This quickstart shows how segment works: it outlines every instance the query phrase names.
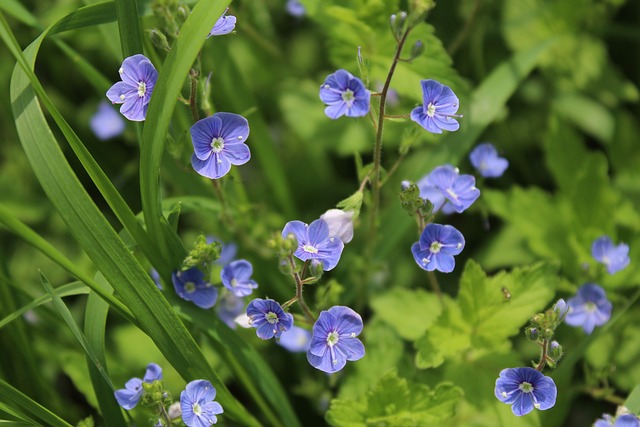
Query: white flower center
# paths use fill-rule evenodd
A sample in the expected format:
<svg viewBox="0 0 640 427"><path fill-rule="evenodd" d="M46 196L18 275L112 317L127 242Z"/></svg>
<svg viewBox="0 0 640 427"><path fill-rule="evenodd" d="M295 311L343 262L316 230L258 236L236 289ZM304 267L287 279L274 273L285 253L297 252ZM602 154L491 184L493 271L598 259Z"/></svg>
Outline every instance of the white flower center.
<svg viewBox="0 0 640 427"><path fill-rule="evenodd" d="M327 344L331 347L332 347L338 343L339 339L339 334L336 332L338 331L334 331L329 333L326 339Z"/></svg>
<svg viewBox="0 0 640 427"><path fill-rule="evenodd" d="M585 305L585 309L586 311L591 313L596 311L597 307L595 303L591 302L587 302Z"/></svg>
<svg viewBox="0 0 640 427"><path fill-rule="evenodd" d="M146 92L146 83L142 81L140 81L138 86L138 90L137 92L139 97L144 97L144 96Z"/></svg>
<svg viewBox="0 0 640 427"><path fill-rule="evenodd" d="M527 382L523 382L519 385L519 389L523 392L525 393L529 393L533 392L534 388L532 384Z"/></svg>
<svg viewBox="0 0 640 427"><path fill-rule="evenodd" d="M266 319L268 323L273 324L278 323L278 317L276 313L272 312L268 312L265 316Z"/></svg>
<svg viewBox="0 0 640 427"><path fill-rule="evenodd" d="M354 93L352 90L348 89L344 91L343 91L341 95L342 99L347 105L349 107L351 107L355 99Z"/></svg>
<svg viewBox="0 0 640 427"><path fill-rule="evenodd" d="M448 188L446 190L447 193L452 199L457 200L458 198L458 196L452 189Z"/></svg>
<svg viewBox="0 0 640 427"><path fill-rule="evenodd" d="M219 153L223 150L225 145L224 143L224 139L219 137L212 139L210 146L213 152L215 153Z"/></svg>
<svg viewBox="0 0 640 427"><path fill-rule="evenodd" d="M440 253L439 252L443 246L440 242L436 241L434 241L430 246L429 251L434 254Z"/></svg>
<svg viewBox="0 0 640 427"><path fill-rule="evenodd" d="M196 286L194 282L189 281L184 284L185 291L188 293L192 293L196 290Z"/></svg>
<svg viewBox="0 0 640 427"><path fill-rule="evenodd" d="M202 414L202 409L200 405L197 402L192 405L192 408L194 415L199 416L203 415Z"/></svg>
<svg viewBox="0 0 640 427"><path fill-rule="evenodd" d="M238 286L238 280L234 278L234 279L231 280L231 285L234 289L235 288Z"/></svg>
<svg viewBox="0 0 640 427"><path fill-rule="evenodd" d="M426 114L430 117L434 117L434 116L436 112L436 107L433 103L429 103L427 106L427 109Z"/></svg>
<svg viewBox="0 0 640 427"><path fill-rule="evenodd" d="M306 253L316 254L318 253L318 249L311 245L304 245L303 247L303 251L308 252Z"/></svg>

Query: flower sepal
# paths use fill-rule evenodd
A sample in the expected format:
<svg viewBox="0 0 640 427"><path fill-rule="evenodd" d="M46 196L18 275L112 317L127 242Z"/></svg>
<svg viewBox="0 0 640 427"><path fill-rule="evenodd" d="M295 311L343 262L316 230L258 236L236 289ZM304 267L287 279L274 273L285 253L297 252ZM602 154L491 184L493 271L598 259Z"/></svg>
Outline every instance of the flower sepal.
<svg viewBox="0 0 640 427"><path fill-rule="evenodd" d="M220 242L214 241L210 243L207 242L207 238L203 235L199 235L194 242L193 247L189 252L186 258L184 259L181 270L185 271L191 268L197 267L205 273L210 273L209 269L209 265L215 261L220 257L222 246Z"/></svg>

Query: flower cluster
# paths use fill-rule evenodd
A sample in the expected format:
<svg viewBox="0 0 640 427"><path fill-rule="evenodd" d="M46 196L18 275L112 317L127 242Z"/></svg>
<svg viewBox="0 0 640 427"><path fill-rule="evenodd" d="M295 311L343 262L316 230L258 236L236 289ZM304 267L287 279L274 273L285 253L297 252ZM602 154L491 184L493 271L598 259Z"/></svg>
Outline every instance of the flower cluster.
<svg viewBox="0 0 640 427"><path fill-rule="evenodd" d="M217 415L223 413L223 408L215 399L216 391L211 382L204 380L191 381L181 393L179 405L172 404L170 395L164 388L161 382L162 376L162 369L156 363L149 363L143 380L132 378L126 384L124 389L117 390L114 394L119 405L127 410L133 409L142 398L146 405L153 408L159 416L156 426L167 426L171 423L176 422L177 418L181 416L184 423L187 427L209 427L217 422Z"/></svg>

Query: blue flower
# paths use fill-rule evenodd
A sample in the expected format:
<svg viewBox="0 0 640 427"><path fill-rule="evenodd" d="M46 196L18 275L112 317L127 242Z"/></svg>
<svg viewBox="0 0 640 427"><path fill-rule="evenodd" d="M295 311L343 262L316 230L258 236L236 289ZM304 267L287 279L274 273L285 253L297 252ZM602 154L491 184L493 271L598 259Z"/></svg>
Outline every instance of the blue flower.
<svg viewBox="0 0 640 427"><path fill-rule="evenodd" d="M269 299L264 300L258 298L249 303L246 313L249 318L250 324L257 329L256 334L260 339L267 340L273 337L279 338L281 334L289 329L293 326L293 316L289 313L285 313L281 306L276 301Z"/></svg>
<svg viewBox="0 0 640 427"><path fill-rule="evenodd" d="M429 182L439 190L451 203L456 212L461 213L474 203L476 199L480 196L480 192L475 186L475 178L471 175L460 175L457 169L448 165L440 166L434 169L429 176Z"/></svg>
<svg viewBox="0 0 640 427"><path fill-rule="evenodd" d="M105 101L101 101L98 106L98 111L90 118L90 126L95 135L101 140L106 140L117 136L123 133L125 129L125 123L121 116L117 113L111 105Z"/></svg>
<svg viewBox="0 0 640 427"><path fill-rule="evenodd" d="M216 394L216 390L209 381L203 380L194 380L187 384L186 389L180 393L180 404L182 415L182 419L187 427L208 427L216 423L217 419L216 415L223 413L223 408L219 403L214 401Z"/></svg>
<svg viewBox="0 0 640 427"><path fill-rule="evenodd" d="M430 271L437 270L446 273L453 271L455 264L454 255L458 255L463 250L465 243L464 237L457 229L452 226L435 224L431 223L426 226L421 235L419 241L413 244L411 248L416 263L425 270Z"/></svg>
<svg viewBox="0 0 640 427"><path fill-rule="evenodd" d="M250 279L253 270L251 263L245 260L238 260L225 265L221 272L221 279L224 286L237 296L240 297L246 296L251 294L253 289L257 289L258 285L255 281Z"/></svg>
<svg viewBox="0 0 640 427"><path fill-rule="evenodd" d="M319 94L321 100L326 104L325 113L330 119L336 119L344 115L348 117L359 117L367 115L369 111L371 94L365 87L361 80L345 70L340 69L327 77L321 86Z"/></svg>
<svg viewBox="0 0 640 427"><path fill-rule="evenodd" d="M629 251L629 245L622 243L616 246L615 247L612 241L608 236L602 236L594 241L592 245L592 256L598 261L606 265L609 274L613 274L625 268L630 262L628 255Z"/></svg>
<svg viewBox="0 0 640 427"><path fill-rule="evenodd" d="M565 299L560 299L554 304L553 308L557 315L558 320L561 321L565 318L569 310L569 305L563 300Z"/></svg>
<svg viewBox="0 0 640 427"><path fill-rule="evenodd" d="M295 326L293 326L281 335L278 344L291 352L306 352L309 350L311 339L311 332L305 329Z"/></svg>
<svg viewBox="0 0 640 427"><path fill-rule="evenodd" d="M506 159L499 157L497 151L493 145L489 143L483 143L474 148L470 154L470 160L472 165L477 169L481 176L488 178L496 178L501 176L508 167L509 163Z"/></svg>
<svg viewBox="0 0 640 427"><path fill-rule="evenodd" d="M603 414L603 418L600 419L595 422L594 427L640 427L640 420L637 416L633 414L627 413L628 414L623 414L614 419L615 418L608 414Z"/></svg>
<svg viewBox="0 0 640 427"><path fill-rule="evenodd" d="M576 296L568 300L569 310L564 321L571 326L582 326L586 334L591 334L596 326L602 326L610 319L612 311L612 306L611 302L607 300L605 291L598 285L591 283L587 283L579 288Z"/></svg>
<svg viewBox="0 0 640 427"><path fill-rule="evenodd" d="M455 114L459 106L459 101L457 97L449 87L434 80L422 80L421 83L423 94L423 105L414 108L411 113L411 119L419 124L429 132L438 134L442 133L442 130L455 131L459 129L459 124L456 119L463 116Z"/></svg>
<svg viewBox="0 0 640 427"><path fill-rule="evenodd" d="M306 10L304 6L304 5L301 4L299 0L287 0L287 2L285 6L286 11L291 15L299 18L304 16L306 14Z"/></svg>
<svg viewBox="0 0 640 427"><path fill-rule="evenodd" d="M143 382L150 383L162 379L162 368L158 365L154 363L149 363L147 367L145 374L142 380L138 378L131 378L125 385L125 389L120 389L114 392L114 395L119 405L126 410L131 410L137 405L144 392L142 385Z"/></svg>
<svg viewBox="0 0 640 427"><path fill-rule="evenodd" d="M206 309L213 307L217 301L218 291L212 284L204 280L204 272L195 267L185 271L177 272L172 273L172 280L176 293L182 298L186 300L191 301L199 307Z"/></svg>
<svg viewBox="0 0 640 427"><path fill-rule="evenodd" d="M218 238L213 236L207 236L206 239L207 244L210 244L214 242L217 242L221 244L221 250L219 258L214 262L217 264L223 266L233 261L237 253L237 245L231 242L227 243L224 242Z"/></svg>
<svg viewBox="0 0 640 427"><path fill-rule="evenodd" d="M432 211L434 214L440 211L445 214L450 214L456 211L453 204L448 202L448 200L440 189L436 185L431 175L436 171L437 168L430 173L422 177L416 184L418 186L420 193L420 197L430 202L433 206ZM457 169L450 165L445 165L441 167L450 168L454 173L458 173Z"/></svg>
<svg viewBox="0 0 640 427"><path fill-rule="evenodd" d="M501 371L497 380L494 392L496 397L502 402L512 405L512 412L517 416L522 416L531 412L534 408L542 410L547 410L555 405L557 394L557 388L553 380L534 369L530 367L524 367L522 368L508 368Z"/></svg>
<svg viewBox="0 0 640 427"><path fill-rule="evenodd" d="M160 276L157 270L153 268L151 268L150 272L150 276L158 288L158 289L163 290L163 286L162 285Z"/></svg>
<svg viewBox="0 0 640 427"><path fill-rule="evenodd" d="M229 34L234 30L236 22L236 16L225 16L229 8L227 7L220 18L217 21L207 37L223 35Z"/></svg>
<svg viewBox="0 0 640 427"><path fill-rule="evenodd" d="M119 71L122 81L114 84L106 93L107 98L114 104L123 104L120 110L121 114L131 121L141 121L145 120L149 102L156 82L158 77L158 73L148 58L140 54L136 54L124 60Z"/></svg>
<svg viewBox="0 0 640 427"><path fill-rule="evenodd" d="M318 219L308 225L300 221L291 221L286 224L282 232L282 237L285 238L290 234L294 235L298 243L298 247L294 253L296 257L303 261L311 259L315 259L322 262L324 271L328 271L334 268L339 261L345 244L338 237L330 237L328 224L323 219Z"/></svg>
<svg viewBox="0 0 640 427"><path fill-rule="evenodd" d="M223 295L220 298L216 306L216 312L219 318L228 326L232 329L236 329L236 324L235 320L237 317L245 312L245 303L243 299L230 292L224 291Z"/></svg>
<svg viewBox="0 0 640 427"><path fill-rule="evenodd" d="M230 171L231 165L241 165L247 163L251 156L249 148L244 142L249 134L249 128L248 121L243 117L237 114L221 112L200 120L191 127L192 142L194 147L194 153L191 160L193 168L201 175L213 179L219 179Z"/></svg>
<svg viewBox="0 0 640 427"><path fill-rule="evenodd" d="M365 350L361 341L356 338L361 332L363 328L363 323L360 315L350 308L343 306L335 306L326 311L322 311L312 329L311 344L307 356L309 363L316 368L327 373L334 373L345 367L347 361L356 361L364 356Z"/></svg>

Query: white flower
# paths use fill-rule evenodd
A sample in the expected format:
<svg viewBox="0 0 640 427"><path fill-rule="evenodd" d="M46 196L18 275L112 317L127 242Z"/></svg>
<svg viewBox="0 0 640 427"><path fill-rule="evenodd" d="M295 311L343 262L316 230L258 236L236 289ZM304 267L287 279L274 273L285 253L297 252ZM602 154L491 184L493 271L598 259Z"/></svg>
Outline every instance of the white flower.
<svg viewBox="0 0 640 427"><path fill-rule="evenodd" d="M330 209L320 216L320 219L324 220L328 224L330 237L338 237L344 244L348 243L352 240L354 232L353 223L353 219L354 211L345 211L338 209Z"/></svg>

